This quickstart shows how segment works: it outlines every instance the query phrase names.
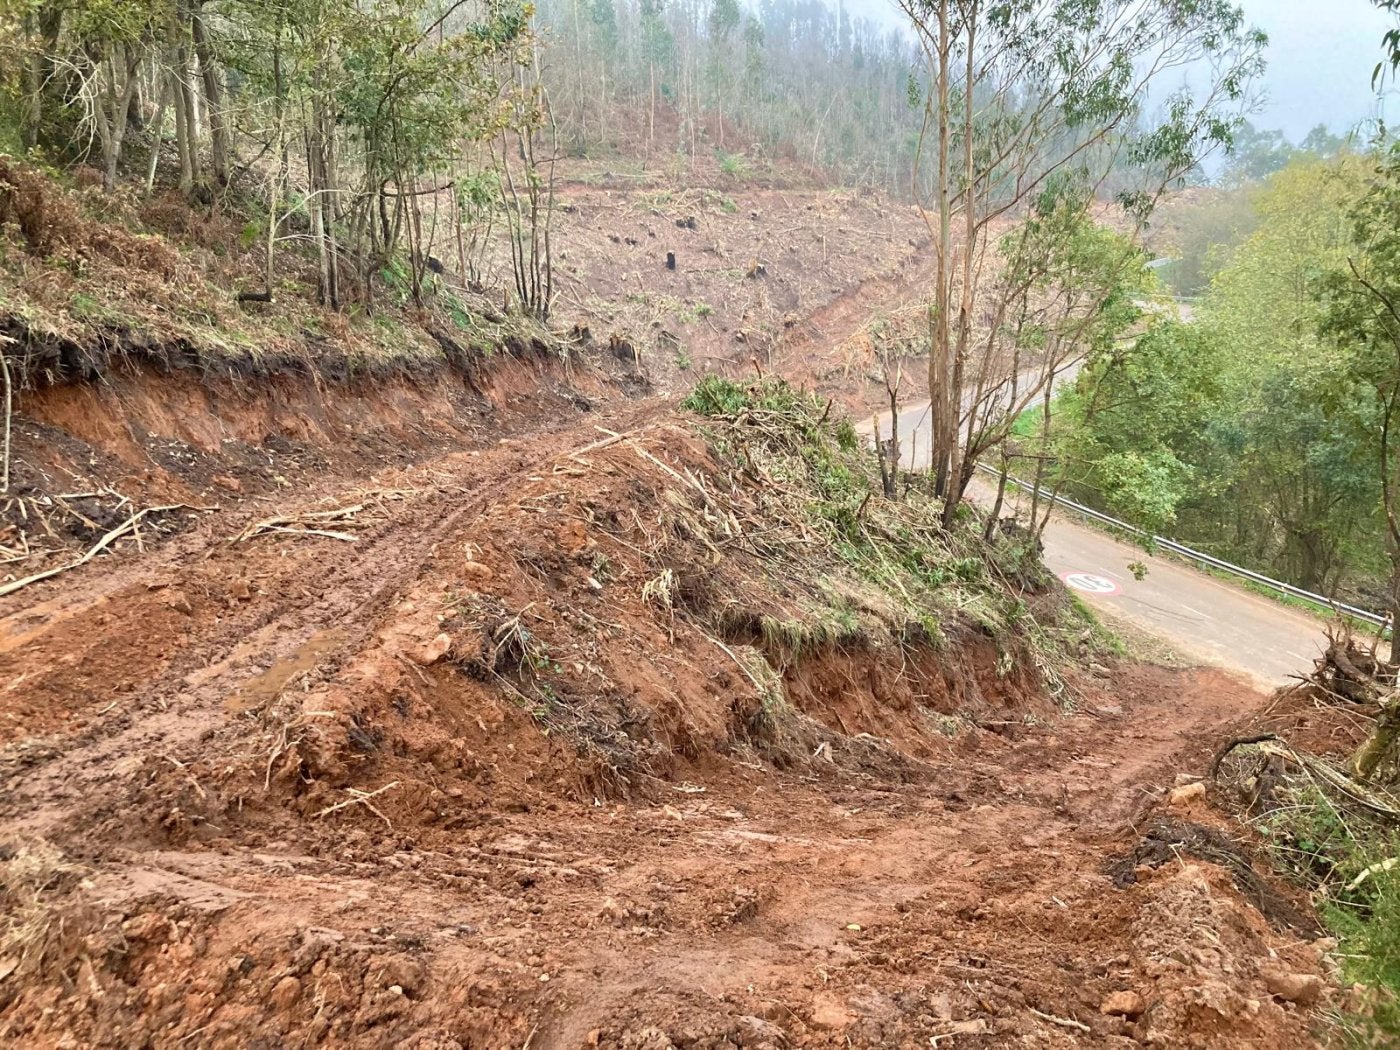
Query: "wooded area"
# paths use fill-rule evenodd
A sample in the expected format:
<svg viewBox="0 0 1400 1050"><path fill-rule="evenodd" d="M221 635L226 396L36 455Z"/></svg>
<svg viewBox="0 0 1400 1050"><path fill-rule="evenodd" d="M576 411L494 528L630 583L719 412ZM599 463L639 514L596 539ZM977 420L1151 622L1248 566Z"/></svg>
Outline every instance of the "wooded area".
<svg viewBox="0 0 1400 1050"><path fill-rule="evenodd" d="M278 253L290 242L311 246L320 301L335 308L352 301L373 305L376 275L391 265L408 269L413 296L421 297L435 226L475 227L473 210L483 174L493 182L523 246L538 238L532 227L543 219L529 190L541 181L531 150L521 146L545 121L530 7L512 0L459 3L401 0L366 6L347 0L301 0L269 5L250 0L100 0L80 5L9 0L0 5L0 46L23 61L5 64L0 85L25 150L63 165L81 160L98 167L109 192L123 174L142 178L148 194L159 179L169 178L197 209L228 193L256 200L243 238L265 245L261 284L241 291L240 299L270 302L279 291ZM544 284L543 260L527 251L522 256L521 287ZM440 216L436 201L446 191L452 207ZM546 308L537 298L525 305L538 314ZM428 218L420 198L435 202Z"/></svg>
<svg viewBox="0 0 1400 1050"><path fill-rule="evenodd" d="M1277 574L1302 587L1365 606L1395 610L1400 602L1400 532L1396 531L1397 464L1393 433L1400 380L1399 254L1393 230L1400 199L1400 161L1393 147L1381 142L1369 152L1301 153L1261 183L1242 186L1201 205L1215 215L1233 211L1242 218L1221 228L1226 237L1242 225L1249 233L1212 251L1214 275L1188 321L1163 311L1140 337L1091 358L1074 386L1057 398L1040 453L1055 462L1051 474L1071 493L1162 534L1168 534L1229 560Z"/></svg>
<svg viewBox="0 0 1400 1050"><path fill-rule="evenodd" d="M734 0L546 0L537 6L543 38L552 51L544 66L564 149L577 154L618 152L663 169L714 154L726 172L742 177L759 158L780 156L788 163L826 171L842 185L878 188L902 198L912 196L924 119L915 102L923 89L917 49L908 35L813 0L772 0L745 8ZM744 155L754 145L762 156Z"/></svg>

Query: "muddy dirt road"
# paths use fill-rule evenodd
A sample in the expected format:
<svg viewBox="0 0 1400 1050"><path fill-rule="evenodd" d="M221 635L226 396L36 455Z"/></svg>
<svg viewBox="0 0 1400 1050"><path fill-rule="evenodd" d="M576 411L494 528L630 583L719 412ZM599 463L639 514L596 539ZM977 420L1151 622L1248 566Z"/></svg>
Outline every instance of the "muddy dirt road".
<svg viewBox="0 0 1400 1050"><path fill-rule="evenodd" d="M1228 851L1192 849L1216 819L1204 807L1154 811L1179 773L1202 773L1220 736L1268 701L1226 674L1125 667L1116 679L1079 681L1074 712L1040 706L972 719L924 714L917 758L870 737L856 708L836 748L783 766L704 748L682 712L668 739L678 758L669 777L641 777L625 798L610 792L525 708L436 665L431 649L463 578L477 585L522 569L547 613L576 616L557 581L605 571L556 493L589 470L615 487L639 461L609 434L648 432L646 405L356 481L342 478L277 505L216 515L150 555L76 570L0 606L0 836L11 890L25 877L36 905L19 919L37 954L0 959L0 1037L25 1045L534 1047L581 1048L1137 1046L1312 1046L1313 1014L1268 992L1270 974L1319 972L1307 909L1252 875L1253 904L1239 892ZM645 650L614 656L678 699L704 689L722 700L738 676L653 627ZM364 504L357 542L312 536L229 539L270 513ZM602 599L580 622L597 625L635 615ZM62 890L83 903L57 924L45 904ZM586 648L567 660L584 678L610 654ZM829 674L827 702L857 690ZM658 434L645 455L667 457L674 445ZM348 698L383 704L379 722Z"/></svg>

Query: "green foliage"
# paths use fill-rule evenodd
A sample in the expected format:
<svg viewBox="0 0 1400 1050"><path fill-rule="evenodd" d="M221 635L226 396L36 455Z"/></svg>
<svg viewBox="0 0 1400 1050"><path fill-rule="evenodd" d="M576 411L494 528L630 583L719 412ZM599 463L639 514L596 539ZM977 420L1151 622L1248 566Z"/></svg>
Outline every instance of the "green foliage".
<svg viewBox="0 0 1400 1050"><path fill-rule="evenodd" d="M1390 593L1393 597L1400 582L1400 455L1394 436L1400 420L1400 282L1400 228L1395 220L1400 208L1400 146L1392 145L1378 157L1378 167L1366 190L1350 212L1353 249L1321 282L1319 328L1340 367L1321 400L1329 418L1353 444L1354 451L1348 462L1363 471L1373 488L1379 488L1383 527L1378 530L1389 559ZM1392 659L1400 655L1399 636L1392 643Z"/></svg>
<svg viewBox="0 0 1400 1050"><path fill-rule="evenodd" d="M1382 39L1382 45L1386 58L1376 65L1372 77L1372 87L1379 87L1387 68L1392 75L1400 68L1400 0L1371 0L1378 9L1388 12L1397 19L1397 24L1386 31Z"/></svg>
<svg viewBox="0 0 1400 1050"><path fill-rule="evenodd" d="M1246 119L1235 133L1225 174L1225 181L1235 185L1261 181L1286 168L1299 152L1287 140L1281 131L1259 129Z"/></svg>
<svg viewBox="0 0 1400 1050"><path fill-rule="evenodd" d="M23 151L22 121L18 99L11 93L6 91L4 83L0 81L0 153L19 154ZM0 46L4 38L0 35Z"/></svg>
<svg viewBox="0 0 1400 1050"><path fill-rule="evenodd" d="M707 416L734 416L746 409L758 409L770 411L789 411L802 402L803 397L782 380L764 379L747 386L712 373L704 376L692 391L681 403L682 408Z"/></svg>
<svg viewBox="0 0 1400 1050"><path fill-rule="evenodd" d="M1253 207L1254 186L1232 188L1195 189L1166 200L1154 214L1152 244L1159 254L1172 259L1171 264L1158 271L1171 291L1178 296L1195 297L1206 292L1213 276L1226 264L1235 248L1258 227L1259 218Z"/></svg>
<svg viewBox="0 0 1400 1050"><path fill-rule="evenodd" d="M716 149L716 159L722 172L729 177L737 179L745 179L749 177L751 170L747 161L741 154L729 153Z"/></svg>
<svg viewBox="0 0 1400 1050"><path fill-rule="evenodd" d="M714 308L708 303L702 301L689 304L680 305L677 310L679 317L683 322L692 323L710 316L714 315Z"/></svg>
<svg viewBox="0 0 1400 1050"><path fill-rule="evenodd" d="M1011 428L1011 435L1016 438L1035 438L1042 430L1045 413L1044 404L1037 404L1025 410L1018 415Z"/></svg>
<svg viewBox="0 0 1400 1050"><path fill-rule="evenodd" d="M1130 451L1107 454L1095 466L1104 495L1110 504L1127 518L1138 523L1147 531L1156 533L1165 532L1175 519L1175 510L1190 489L1193 471L1168 449L1158 448L1145 453Z"/></svg>
<svg viewBox="0 0 1400 1050"><path fill-rule="evenodd" d="M854 452L859 446L859 438L853 424L849 418L842 417L835 426L835 437L839 449L846 453Z"/></svg>
<svg viewBox="0 0 1400 1050"><path fill-rule="evenodd" d="M752 627L763 636L765 650L793 658L814 647L870 638L873 630L897 644L939 644L943 622L974 621L1003 642L1008 661L1037 626L1026 607L1003 584L1009 572L1026 581L1043 579L1045 571L1032 545L1008 539L989 548L976 529L945 531L941 525L942 503L914 485L896 501L882 497L873 450L862 447L848 421L834 421L824 400L794 390L781 380L765 379L748 386L706 375L687 399L686 407L712 417L705 432L739 472L772 480L754 489L766 520L791 523L793 534L803 537L797 557L808 559L829 550L840 564L825 570L821 601L802 602L802 611L763 612ZM854 582L881 595L873 620L870 606L853 607L844 589ZM1050 677L1066 646L1046 635L1044 658L1035 657L1035 666ZM775 538L759 540L765 545L782 542Z"/></svg>
<svg viewBox="0 0 1400 1050"><path fill-rule="evenodd" d="M1378 542L1378 483L1374 470L1375 399L1353 397L1356 357L1340 340L1317 335L1324 311L1317 298L1353 249L1350 210L1364 188L1359 160L1345 154L1329 162L1305 156L1274 175L1250 198L1259 225L1229 255L1196 311L1196 323L1157 322L1138 338L1093 360L1058 403L1052 449L1060 458L1060 473L1075 497L1222 556L1325 594L1345 580L1359 586L1376 572L1383 545ZM1338 425L1332 405L1361 406L1355 426Z"/></svg>

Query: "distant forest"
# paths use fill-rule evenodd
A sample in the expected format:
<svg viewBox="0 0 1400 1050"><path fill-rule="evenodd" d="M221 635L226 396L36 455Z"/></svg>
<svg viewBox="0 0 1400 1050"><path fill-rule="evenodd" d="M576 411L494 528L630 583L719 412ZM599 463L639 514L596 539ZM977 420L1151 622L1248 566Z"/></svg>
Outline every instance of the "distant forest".
<svg viewBox="0 0 1400 1050"><path fill-rule="evenodd" d="M579 154L620 149L659 163L669 154L692 158L713 151L723 165L742 171L744 149L752 145L827 172L846 185L875 187L910 197L924 115L920 105L923 59L910 35L835 11L818 0L764 0L752 11L725 0L543 0L537 14L544 43L542 70L564 149Z"/></svg>

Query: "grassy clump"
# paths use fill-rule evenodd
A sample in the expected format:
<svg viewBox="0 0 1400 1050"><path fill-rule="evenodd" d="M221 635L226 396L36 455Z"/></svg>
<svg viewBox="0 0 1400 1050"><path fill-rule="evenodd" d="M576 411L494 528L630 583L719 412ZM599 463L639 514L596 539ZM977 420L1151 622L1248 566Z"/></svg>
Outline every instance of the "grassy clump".
<svg viewBox="0 0 1400 1050"><path fill-rule="evenodd" d="M763 380L751 385L740 384L717 374L706 374L681 404L682 408L709 417L735 416L745 409L761 409L775 411L790 410L798 404L800 395L784 382L775 380Z"/></svg>
<svg viewBox="0 0 1400 1050"><path fill-rule="evenodd" d="M1395 1045L1390 1041L1400 1036L1400 869L1377 870L1397 854L1393 847L1386 858L1373 851L1364 855L1372 874L1360 890L1350 895L1364 899L1330 903L1321 908L1323 920L1338 938L1345 959L1343 973L1348 983L1359 983L1376 990L1368 1016L1345 1016L1342 1021L1359 1045Z"/></svg>
<svg viewBox="0 0 1400 1050"><path fill-rule="evenodd" d="M1400 862L1400 834L1364 814L1343 809L1307 778L1288 779L1273 797L1273 808L1256 822L1267 840L1274 867L1312 891L1322 921L1338 939L1345 983L1359 983L1375 990L1367 1013L1342 1015L1338 1019L1352 1046L1394 1045L1391 1040L1400 1035Z"/></svg>
<svg viewBox="0 0 1400 1050"><path fill-rule="evenodd" d="M700 381L682 405L711 419L706 431L714 447L740 474L754 482L763 521L781 523L790 541L781 549L768 529L770 562L801 566L785 582L806 581L806 594L783 611L760 611L755 624L765 649L789 659L823 646L884 639L891 642L941 644L945 624L970 623L995 638L1006 653L1029 653L1034 621L1015 586L996 562L1007 555L982 541L979 523L945 529L941 521L942 505L921 475L904 478L897 500L883 496L874 451L863 447L848 419L836 417L828 403L774 378L743 384L711 374ZM1064 657L1048 641L1046 655L1029 657L1038 669Z"/></svg>
<svg viewBox="0 0 1400 1050"><path fill-rule="evenodd" d="M727 152L717 148L715 154L717 163L724 174L734 179L746 179L752 174L751 169L745 157L741 154Z"/></svg>

